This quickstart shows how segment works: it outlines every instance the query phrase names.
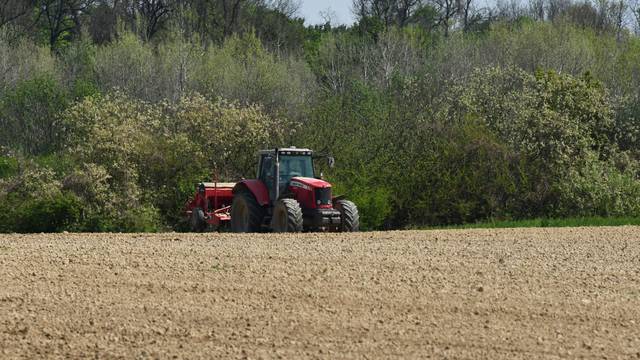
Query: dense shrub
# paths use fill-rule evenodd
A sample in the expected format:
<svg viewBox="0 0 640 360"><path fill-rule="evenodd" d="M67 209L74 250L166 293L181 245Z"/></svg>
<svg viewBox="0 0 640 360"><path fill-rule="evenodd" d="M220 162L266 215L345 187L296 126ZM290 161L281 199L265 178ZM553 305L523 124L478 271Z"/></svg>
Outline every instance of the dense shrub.
<svg viewBox="0 0 640 360"><path fill-rule="evenodd" d="M71 194L59 193L49 198L35 199L18 204L12 213L15 220L15 226L12 230L18 232L60 232L64 230L74 229L78 224L81 215L82 205L79 199Z"/></svg>
<svg viewBox="0 0 640 360"><path fill-rule="evenodd" d="M614 217L631 216L636 217L640 216L640 182L637 178L637 169L628 169L621 171L612 163L593 159L581 168L568 170L567 179L557 184L561 205L553 216L558 217L564 217L569 216L578 217L593 216Z"/></svg>
<svg viewBox="0 0 640 360"><path fill-rule="evenodd" d="M61 192L61 183L57 178L55 172L50 169L42 167L29 161L20 165L21 169L14 176L0 180L0 228L1 232L55 232L74 228L80 219L81 207L79 199L71 194Z"/></svg>
<svg viewBox="0 0 640 360"><path fill-rule="evenodd" d="M483 124L479 124L474 118L461 119L461 124L449 124L437 121L422 131L421 137L423 142L419 146L420 151L406 155L410 162L398 165L408 169L405 179L395 192L404 208L400 218L395 218L395 223L404 225L415 224L439 224L472 222L480 219L511 216L513 198L517 191L518 175L513 170L518 166L512 151L495 137Z"/></svg>
<svg viewBox="0 0 640 360"><path fill-rule="evenodd" d="M576 174L595 166L601 168L614 157L621 160L620 151L614 140L614 117L609 95L602 85L587 74L580 78L548 72L538 72L534 75L515 68L490 68L475 73L454 91L453 102L447 107L446 118L455 119L466 114L473 114L498 136L499 140L507 145L519 162L525 165L518 168L520 188L517 193L516 207L512 213L519 217L557 215L569 206L562 201L576 202L575 194L571 195L571 200L565 199L566 185L572 183L572 172ZM626 157L624 168L633 165L634 161ZM634 197L627 200L631 202L639 200Z"/></svg>
<svg viewBox="0 0 640 360"><path fill-rule="evenodd" d="M579 79L566 75L558 75L552 72L539 72L535 76L515 68L490 68L477 71L455 91L452 97L456 99L450 108L453 112L463 114L470 113L476 115L505 142L519 153L531 158L538 158L552 166L571 166L577 164L593 150L604 158L610 151L613 122L613 113L605 91L599 83L587 76Z"/></svg>
<svg viewBox="0 0 640 360"><path fill-rule="evenodd" d="M49 153L59 149L62 129L59 120L60 113L66 108L68 100L66 92L55 79L48 75L44 75L21 82L13 89L6 92L0 100L0 143L29 155L37 155Z"/></svg>
<svg viewBox="0 0 640 360"><path fill-rule="evenodd" d="M18 170L18 162L16 158L5 156L0 156L0 179L8 178L16 174Z"/></svg>

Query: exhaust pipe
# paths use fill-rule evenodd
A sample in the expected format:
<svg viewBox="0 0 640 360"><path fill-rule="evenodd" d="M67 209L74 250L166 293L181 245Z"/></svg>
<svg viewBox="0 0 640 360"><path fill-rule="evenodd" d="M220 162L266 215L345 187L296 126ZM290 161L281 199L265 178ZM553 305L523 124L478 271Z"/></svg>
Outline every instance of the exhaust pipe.
<svg viewBox="0 0 640 360"><path fill-rule="evenodd" d="M274 180L275 184L274 185L275 193L274 202L278 200L279 196L280 189L279 188L279 171L280 167L279 158L279 150L277 147L275 150L275 169Z"/></svg>

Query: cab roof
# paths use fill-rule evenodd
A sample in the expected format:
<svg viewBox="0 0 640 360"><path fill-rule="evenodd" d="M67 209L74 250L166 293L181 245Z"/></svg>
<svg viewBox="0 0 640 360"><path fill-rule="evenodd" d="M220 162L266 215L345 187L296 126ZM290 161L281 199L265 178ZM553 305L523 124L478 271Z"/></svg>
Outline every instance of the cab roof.
<svg viewBox="0 0 640 360"><path fill-rule="evenodd" d="M289 148L278 148L278 153L281 155L312 155L313 151L309 149L305 148L287 147ZM276 149L268 149L266 150L262 150L258 153L263 154L274 154L276 150Z"/></svg>

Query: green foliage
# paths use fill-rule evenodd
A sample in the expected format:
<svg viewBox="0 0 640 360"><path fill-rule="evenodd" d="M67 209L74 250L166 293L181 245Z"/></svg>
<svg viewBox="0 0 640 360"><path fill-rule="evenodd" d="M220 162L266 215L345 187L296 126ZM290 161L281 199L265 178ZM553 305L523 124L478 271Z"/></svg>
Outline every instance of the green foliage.
<svg viewBox="0 0 640 360"><path fill-rule="evenodd" d="M342 180L332 181L334 195L346 195L348 199L352 201L357 205L361 220L360 227L363 230L368 230L381 229L385 227L393 211L392 194L390 190L380 186L372 178L369 174L363 173L350 172L350 175L342 174Z"/></svg>
<svg viewBox="0 0 640 360"><path fill-rule="evenodd" d="M517 216L585 215L600 215L605 214L592 202L578 198L592 196L586 191L576 191L568 185L582 179L581 187L585 185L583 170L601 167L613 157L619 158L617 146L612 142L614 125L613 112L607 91L588 74L580 78L548 72L538 72L534 75L512 68L492 68L476 72L469 81L459 88L452 97L456 99L447 112L448 117L455 117L454 113L475 115L513 151L512 155L519 163L516 181L521 186L512 213ZM632 190L628 190L627 207L639 199ZM569 210L569 206L582 206L582 210ZM632 162L628 157L623 166L629 166ZM615 189L601 189L606 194ZM585 182L597 181L595 176ZM608 167L614 173L620 173L616 169Z"/></svg>
<svg viewBox="0 0 640 360"><path fill-rule="evenodd" d="M462 223L495 216L506 216L510 211L510 200L517 190L516 184L518 180L512 170L514 165L511 151L495 137L484 125L478 124L474 118L466 118L459 124L449 125L452 127L427 130L423 135L425 140L418 154L406 154L413 164L407 183L398 192L406 209L403 215L407 218L396 220L405 224L436 223Z"/></svg>
<svg viewBox="0 0 640 360"><path fill-rule="evenodd" d="M402 29L392 28L376 36L376 41L349 33L325 33L311 51L315 52L313 57L308 54L309 62L324 90L330 93L339 93L348 92L347 88L353 84L375 85L381 89L389 90L394 81L401 82L414 80L416 75L421 73L425 64L422 50L434 39L425 32L416 28L408 28Z"/></svg>
<svg viewBox="0 0 640 360"><path fill-rule="evenodd" d="M541 23L528 20L519 22L515 24L495 24L488 35L478 47L480 55L492 60L498 65L515 65L529 72L533 72L541 68L554 70L574 75L579 75L590 69L598 60L597 48L601 46L607 46L607 40L597 38L592 30L577 28L565 23ZM602 44L595 44L597 40Z"/></svg>
<svg viewBox="0 0 640 360"><path fill-rule="evenodd" d="M255 29L256 35L267 47L282 50L295 52L299 50L300 45L303 43L305 34L304 19L300 18L291 18L278 10L265 8L260 6L253 6L248 13L249 21L253 24L252 29Z"/></svg>
<svg viewBox="0 0 640 360"><path fill-rule="evenodd" d="M86 40L81 40L74 43L65 50L61 55L59 60L63 65L64 77L67 81L66 85L69 90L70 95L76 100L89 96L97 95L100 91L96 77L95 68L96 70L96 58L97 48L90 42Z"/></svg>
<svg viewBox="0 0 640 360"><path fill-rule="evenodd" d="M578 78L549 71L530 74L520 69L499 67L478 70L443 96L437 112L416 106L414 98L415 87L407 80L390 84L394 97L374 84L369 86L358 82L352 83L344 95L328 97L314 112L317 117L303 131L304 143L318 147L327 146L338 154L339 166L331 175L350 197L354 198L370 219L364 225L369 228L401 227L417 224L466 223L488 218L515 218L570 215L574 216L634 214L634 205L640 199L635 191L634 160L622 154L613 141L615 123L609 94L600 82L587 75ZM588 197L587 183L600 195L596 200ZM599 173L585 171L595 166Z"/></svg>
<svg viewBox="0 0 640 360"><path fill-rule="evenodd" d="M213 98L219 97L233 101L238 101L242 104L261 104L268 113L276 115L285 115L293 120L300 120L306 112L306 106L314 89L315 80L305 63L294 58L282 61L264 49L255 35L250 33L242 37L232 37L226 40L222 48L210 48L195 65L192 89Z"/></svg>
<svg viewBox="0 0 640 360"><path fill-rule="evenodd" d="M156 101L162 99L164 94L158 93L158 82L162 75L155 66L156 60L153 55L153 49L149 44L144 44L134 35L130 33L125 33L115 42L108 46L98 48L95 57L95 80L103 94L116 89L138 98Z"/></svg>
<svg viewBox="0 0 640 360"><path fill-rule="evenodd" d="M583 167L578 169L570 169L567 180L558 184L562 207L557 210L556 216L569 216L576 217L585 216L620 217L627 216L640 217L640 182L636 179L637 169L629 169L621 172L614 164L593 159Z"/></svg>
<svg viewBox="0 0 640 360"><path fill-rule="evenodd" d="M291 119L299 120L303 117L315 82L313 76L305 63L294 58L280 59L266 50L254 33L228 38L222 46L214 46L203 48L179 38L165 42L156 48L139 40L136 36L127 33L110 45L98 48L95 58L95 82L102 94L116 89L138 99L154 102L165 100L176 101L194 91L213 99L220 97L230 101L237 101L245 105L257 103L261 105L267 112L276 116L285 115ZM88 86L84 79L76 86L81 86L80 91Z"/></svg>
<svg viewBox="0 0 640 360"><path fill-rule="evenodd" d="M384 32L385 28L385 25L382 20L376 17L372 16L366 16L362 17L357 25L357 28L360 34L365 37L369 37L375 40L377 40L380 34Z"/></svg>
<svg viewBox="0 0 640 360"><path fill-rule="evenodd" d="M530 16L497 16L504 20L473 18L465 26L445 28L441 13L429 5L416 8L408 19L397 9L385 15L369 11L352 27L317 26L304 28L303 21L287 15L286 2L243 2L235 20L222 16L220 1L203 4L202 12L188 4L164 18L151 40L148 17L129 21L107 4L86 9L91 31L96 44L75 25L47 40L56 52L32 42L39 36L15 37L11 26L0 32L0 231L159 231L183 226L183 203L193 195L194 183L213 177L231 181L254 176L257 149L294 144L334 155L339 166L324 171L337 189L359 205L364 229L404 228L419 225L472 223L488 219L510 219L607 216L638 216L640 141L640 39L606 24L594 23L601 15L588 6L572 5L552 21L536 21ZM45 32L56 30L41 22L36 28ZM34 223L39 216L46 216L52 222Z"/></svg>
<svg viewBox="0 0 640 360"><path fill-rule="evenodd" d="M144 206L132 209L124 212L121 221L117 224L117 228L129 232L136 232L143 233L156 232L163 227L161 217L157 209L151 206Z"/></svg>
<svg viewBox="0 0 640 360"><path fill-rule="evenodd" d="M67 105L67 96L66 92L55 79L47 75L43 75L20 83L12 90L7 92L0 100L0 141L12 148L30 155L46 154L59 149L60 143L61 129L58 117L61 112Z"/></svg>
<svg viewBox="0 0 640 360"><path fill-rule="evenodd" d="M12 211L8 212L15 218L15 226L12 231L25 233L46 232L60 232L64 230L73 229L80 219L82 208L80 200L72 194L68 194L60 193L50 198L36 199L19 204L13 203L18 206Z"/></svg>
<svg viewBox="0 0 640 360"><path fill-rule="evenodd" d="M604 157L608 154L613 121L613 114L607 93L600 84L587 75L579 79L566 75L561 75L551 72L539 72L534 76L516 68L490 68L477 71L453 96L460 100L455 102L452 111L476 114L503 140L519 152L530 158L536 158L553 165L562 166L571 166L577 164L592 151Z"/></svg>
<svg viewBox="0 0 640 360"><path fill-rule="evenodd" d="M79 199L72 194L61 191L62 186L54 171L31 162L27 162L19 166L20 170L8 178L0 179L0 228L0 232L56 232L74 228L78 223L82 209Z"/></svg>
<svg viewBox="0 0 640 360"><path fill-rule="evenodd" d="M413 13L412 17L411 22L417 25L422 28L429 29L435 29L438 24L438 12L436 8L431 5L422 5Z"/></svg>
<svg viewBox="0 0 640 360"><path fill-rule="evenodd" d="M14 175L18 172L18 163L17 159L10 157L4 156L0 156L0 179L8 178Z"/></svg>
<svg viewBox="0 0 640 360"><path fill-rule="evenodd" d="M26 39L13 39L10 32L5 29L0 29L0 65L0 98L4 92L12 89L21 82L40 77L53 77L57 72L56 59L51 53L48 47L43 46L39 46Z"/></svg>

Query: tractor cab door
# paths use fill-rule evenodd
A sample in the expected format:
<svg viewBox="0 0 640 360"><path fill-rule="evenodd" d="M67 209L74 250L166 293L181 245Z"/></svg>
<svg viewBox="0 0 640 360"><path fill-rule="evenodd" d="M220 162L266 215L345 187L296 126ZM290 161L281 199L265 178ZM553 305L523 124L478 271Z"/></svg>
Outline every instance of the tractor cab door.
<svg viewBox="0 0 640 360"><path fill-rule="evenodd" d="M260 159L260 164L258 178L265 184L267 188L269 193L269 197L271 201L276 201L277 197L275 193L275 159L271 155L267 154L263 154Z"/></svg>

